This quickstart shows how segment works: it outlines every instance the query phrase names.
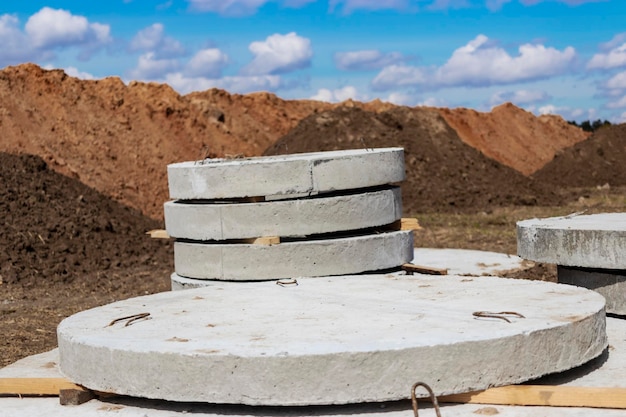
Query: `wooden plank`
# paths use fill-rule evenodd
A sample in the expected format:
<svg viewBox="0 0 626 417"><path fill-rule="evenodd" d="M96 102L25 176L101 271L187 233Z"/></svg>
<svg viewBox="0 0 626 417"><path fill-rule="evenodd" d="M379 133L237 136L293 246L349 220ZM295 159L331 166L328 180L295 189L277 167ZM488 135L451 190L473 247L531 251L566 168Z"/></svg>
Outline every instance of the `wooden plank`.
<svg viewBox="0 0 626 417"><path fill-rule="evenodd" d="M417 265L411 263L407 263L403 264L401 268L406 271L410 275L417 273L433 275L448 275L448 269L444 268L439 268L427 266Z"/></svg>
<svg viewBox="0 0 626 417"><path fill-rule="evenodd" d="M398 230L420 230L423 228L419 224L418 220L415 218L402 218L390 224L386 227L391 230L397 231Z"/></svg>
<svg viewBox="0 0 626 417"><path fill-rule="evenodd" d="M280 244L280 237L278 236L266 236L264 237L253 238L247 239L241 239L242 243L268 246Z"/></svg>
<svg viewBox="0 0 626 417"><path fill-rule="evenodd" d="M161 230L155 229L157 230L151 230L145 233L149 235L150 235L151 238L157 238L166 239L170 238L166 230Z"/></svg>
<svg viewBox="0 0 626 417"><path fill-rule="evenodd" d="M417 218L403 218L399 221L401 222L400 229L401 230L421 230L422 228L419 224Z"/></svg>
<svg viewBox="0 0 626 417"><path fill-rule="evenodd" d="M37 395L58 396L61 390L76 390L85 391L86 389L79 385L75 384L64 378L0 378L0 395L14 395L33 396Z"/></svg>
<svg viewBox="0 0 626 417"><path fill-rule="evenodd" d="M512 385L475 392L437 397L439 402L467 403L501 405L534 406L577 407L605 408L626 409L626 388L591 387L555 386L529 385Z"/></svg>

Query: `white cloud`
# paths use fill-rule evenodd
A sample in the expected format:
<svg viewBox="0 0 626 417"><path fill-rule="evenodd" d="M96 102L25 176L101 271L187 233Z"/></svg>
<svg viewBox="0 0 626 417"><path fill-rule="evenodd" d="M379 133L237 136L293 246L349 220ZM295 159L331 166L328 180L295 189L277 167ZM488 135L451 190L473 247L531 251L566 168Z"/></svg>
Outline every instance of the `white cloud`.
<svg viewBox="0 0 626 417"><path fill-rule="evenodd" d="M341 52L335 53L334 58L335 65L342 70L369 70L378 69L403 61L403 55L397 52L383 53L377 50L361 50L359 51Z"/></svg>
<svg viewBox="0 0 626 417"><path fill-rule="evenodd" d="M621 32L623 33L616 34L610 41L603 43L599 44L599 49L603 51L609 51L618 47L624 43L626 42L626 32Z"/></svg>
<svg viewBox="0 0 626 417"><path fill-rule="evenodd" d="M545 101L552 97L544 91L536 90L516 90L518 91L495 92L489 100L489 104L492 106L501 104L505 102L511 102L520 105Z"/></svg>
<svg viewBox="0 0 626 417"><path fill-rule="evenodd" d="M130 77L135 80L159 80L166 76L168 73L176 71L180 65L178 60L174 59L158 59L153 52L147 52L139 57L137 66L128 73Z"/></svg>
<svg viewBox="0 0 626 417"><path fill-rule="evenodd" d="M280 76L274 75L246 76L228 76L214 79L202 77L186 77L180 72L167 74L164 81L181 93L184 94L194 91L201 91L212 88L221 88L233 93L247 93L257 91L273 91L279 89L283 84Z"/></svg>
<svg viewBox="0 0 626 417"><path fill-rule="evenodd" d="M338 9L340 9L342 13L350 13L356 10L362 9L367 10L381 10L385 9L400 10L407 10L410 6L411 0L387 0L383 1L379 0L329 0L329 6L331 11Z"/></svg>
<svg viewBox="0 0 626 417"><path fill-rule="evenodd" d="M427 82L428 78L425 70L417 67L402 65L391 65L382 69L380 73L372 80L372 87L376 90L387 90L399 87L408 86L413 86L423 84Z"/></svg>
<svg viewBox="0 0 626 417"><path fill-rule="evenodd" d="M218 13L223 15L236 16L245 16L255 13L260 7L269 2L269 0L189 0L190 5L193 10Z"/></svg>
<svg viewBox="0 0 626 417"><path fill-rule="evenodd" d="M186 53L185 49L180 42L170 37L164 36L164 26L160 23L155 23L137 33L130 43L130 51L154 52L159 58L170 58L184 55Z"/></svg>
<svg viewBox="0 0 626 417"><path fill-rule="evenodd" d="M279 34L275 34L267 37L265 41L259 41L253 42L249 45L249 49L255 56L251 63L242 69L241 73L244 75L256 75L279 74L301 69L310 66L311 60L313 54L310 39L298 36L294 31L285 35Z"/></svg>
<svg viewBox="0 0 626 417"><path fill-rule="evenodd" d="M502 48L492 44L486 36L480 35L455 51L445 64L438 68L415 67L403 65L392 65L384 68L372 81L373 88L377 90L388 90L403 86L425 85L429 88L435 88L459 86L469 86L478 87L494 85L502 85L548 78L554 76L563 74L571 70L576 58L576 53L573 47L567 47L562 51L536 44L525 44L518 47L518 56L512 56Z"/></svg>
<svg viewBox="0 0 626 417"><path fill-rule="evenodd" d="M109 26L98 23L89 23L86 17L74 15L65 10L45 7L30 17L26 23L25 30L35 48L49 48L73 46L103 45L111 41Z"/></svg>
<svg viewBox="0 0 626 417"><path fill-rule="evenodd" d="M623 71L613 76L605 83L605 87L609 89L616 90L621 90L626 89L626 71Z"/></svg>
<svg viewBox="0 0 626 417"><path fill-rule="evenodd" d="M310 97L310 99L315 100L329 102L341 102L349 99L358 100L362 100L365 98L360 97L355 87L351 86L346 86L339 89L332 90L323 88L318 90L316 94Z"/></svg>
<svg viewBox="0 0 626 417"><path fill-rule="evenodd" d="M382 100L386 102L392 103L398 105L411 106L416 104L416 98L411 95L406 93L400 92L393 92L388 95L388 97Z"/></svg>
<svg viewBox="0 0 626 417"><path fill-rule="evenodd" d="M479 35L467 44L454 51L450 59L436 71L435 78L437 84L453 86L463 85L484 86L519 82L540 79L562 74L570 70L576 57L576 53L573 47L567 47L563 51L537 44L523 44L518 49L519 54L514 57L508 54L504 49L489 44L489 39L483 35Z"/></svg>
<svg viewBox="0 0 626 417"><path fill-rule="evenodd" d="M617 46L610 50L606 53L599 53L594 55L587 65L587 69L608 69L626 66L626 43L624 43L618 46Z"/></svg>
<svg viewBox="0 0 626 417"><path fill-rule="evenodd" d="M622 108L626 108L626 95L624 95L617 100L609 102L605 106L610 109Z"/></svg>
<svg viewBox="0 0 626 417"><path fill-rule="evenodd" d="M40 53L32 47L28 38L19 28L19 20L14 16L7 14L0 16L0 66L19 63L30 60L35 60Z"/></svg>
<svg viewBox="0 0 626 417"><path fill-rule="evenodd" d="M438 98L430 97L418 103L417 105L421 106L436 107L449 107L448 103L446 100Z"/></svg>
<svg viewBox="0 0 626 417"><path fill-rule="evenodd" d="M228 65L229 59L227 55L217 48L209 48L198 51L185 66L184 74L188 77L195 77L218 78L220 77L224 68Z"/></svg>
<svg viewBox="0 0 626 417"><path fill-rule="evenodd" d="M89 73L80 71L75 67L71 66L64 68L65 73L70 76L85 80L94 80L96 77Z"/></svg>

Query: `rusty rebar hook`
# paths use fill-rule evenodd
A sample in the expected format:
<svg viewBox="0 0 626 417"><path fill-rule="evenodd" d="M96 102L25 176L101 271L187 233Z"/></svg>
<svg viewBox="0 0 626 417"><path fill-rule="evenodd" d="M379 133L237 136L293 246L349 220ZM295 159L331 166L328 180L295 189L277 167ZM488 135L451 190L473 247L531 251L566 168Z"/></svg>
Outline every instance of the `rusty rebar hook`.
<svg viewBox="0 0 626 417"><path fill-rule="evenodd" d="M419 417L418 412L418 404L416 394L416 390L418 386L424 387L428 392L435 411L437 417L441 417L440 411L437 399L432 389L426 383L420 382L416 382L411 389L411 397L414 414L414 417Z"/></svg>

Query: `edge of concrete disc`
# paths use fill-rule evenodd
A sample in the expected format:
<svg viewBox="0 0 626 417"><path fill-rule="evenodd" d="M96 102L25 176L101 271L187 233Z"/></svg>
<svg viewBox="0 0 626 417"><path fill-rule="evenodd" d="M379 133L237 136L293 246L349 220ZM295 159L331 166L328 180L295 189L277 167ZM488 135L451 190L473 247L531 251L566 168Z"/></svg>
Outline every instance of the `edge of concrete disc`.
<svg viewBox="0 0 626 417"><path fill-rule="evenodd" d="M255 157L231 160L223 159L184 162L167 165L170 198L183 200L196 199L219 199L285 195L311 195L338 190L365 188L387 184L401 182L405 177L403 148L377 148L271 156Z"/></svg>
<svg viewBox="0 0 626 417"><path fill-rule="evenodd" d="M609 269L626 269L626 213L605 213L601 214L579 215L525 220L517 223L517 237L518 255L523 258L539 262L568 266Z"/></svg>
<svg viewBox="0 0 626 417"><path fill-rule="evenodd" d="M265 405L314 405L390 401L408 398L410 385L418 380L427 381L438 395L479 390L493 386L514 384L581 365L601 354L607 346L604 299L595 292L567 285L490 277L365 275L344 277L299 278L297 285L279 286L275 282L225 283L211 287L163 293L126 300L78 313L60 322L58 333L61 372L73 381L94 390L148 398L232 404ZM125 327L124 320L108 326L111 320L149 311L151 320L138 320ZM507 315L508 320L475 315L479 312L512 311L524 316Z"/></svg>

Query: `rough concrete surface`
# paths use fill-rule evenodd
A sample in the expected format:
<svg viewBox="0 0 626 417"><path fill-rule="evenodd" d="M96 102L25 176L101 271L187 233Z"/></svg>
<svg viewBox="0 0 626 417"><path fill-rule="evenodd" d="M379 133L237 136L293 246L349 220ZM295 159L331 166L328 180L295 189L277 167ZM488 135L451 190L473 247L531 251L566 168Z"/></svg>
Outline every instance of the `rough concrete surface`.
<svg viewBox="0 0 626 417"><path fill-rule="evenodd" d="M61 371L71 380L95 390L142 397L182 401L276 405L337 404L407 399L408 388L416 379L428 382L438 395L473 390L519 382L578 366L601 354L606 347L604 299L595 292L567 285L489 277L364 275L358 276L298 279L298 285L279 286L276 282L224 283L219 286L164 293L130 299L78 313L63 321L58 329ZM496 318L478 318L473 314L479 311L515 311L525 318L509 317L510 322ZM151 320L139 320L126 327L123 322L108 326L110 320L149 311Z"/></svg>
<svg viewBox="0 0 626 417"><path fill-rule="evenodd" d="M311 195L338 190L355 189L400 182L405 178L403 148L378 148L328 152L318 152L277 156L254 157L242 159L210 159L199 161L177 163L168 165L168 179L170 198L186 200L191 199L220 199L280 195Z"/></svg>
<svg viewBox="0 0 626 417"><path fill-rule="evenodd" d="M392 187L383 190L299 199L264 202L234 203L230 204L218 203L187 203L183 200L166 202L164 206L166 230L171 237L198 240L216 240L254 238L265 236L291 237L367 228L389 224L399 219L402 214L402 201L399 187Z"/></svg>
<svg viewBox="0 0 626 417"><path fill-rule="evenodd" d="M518 255L523 258L539 262L550 263L566 266L626 270L626 213L604 213L606 214L578 215L540 219L523 220L517 223L518 243Z"/></svg>
<svg viewBox="0 0 626 417"><path fill-rule="evenodd" d="M413 256L413 235L411 231L395 231L390 232L352 237L285 242L275 245L243 244L213 244L178 242L174 244L175 271L178 275L189 278L248 281L265 280L303 276L319 276L352 274L370 271L382 270L399 266L411 260Z"/></svg>
<svg viewBox="0 0 626 417"><path fill-rule="evenodd" d="M227 414L234 417L294 417L325 416L330 417L350 415L364 417L405 417L413 414L408 401L380 404L358 404L342 406L328 406L321 408L275 408L270 412L265 408L257 408L246 406L220 406L203 404L177 403L131 398L96 399L77 407L61 407L57 398L24 398L0 398L0 407L3 417L41 416L50 417L89 417L93 416L158 417L169 417L186 416L190 413L198 417L218 417ZM607 318L606 327L610 348L588 363L571 370L546 376L532 382L533 384L560 385L582 387L626 387L623 375L626 368L626 320ZM496 415L502 417L621 417L626 414L624 410L552 407L528 407L472 404L441 404L441 415L445 417L462 417L484 415ZM0 378L53 377L61 376L57 365L59 361L58 348L48 352L28 357L0 370ZM419 416L434 417L436 412L424 401L419 401Z"/></svg>
<svg viewBox="0 0 626 417"><path fill-rule="evenodd" d="M533 265L533 262L528 261L514 255L485 251L461 249L419 248L415 248L412 263L425 266L437 268L444 268L448 269L448 274L453 275L481 276L485 275L498 276L506 276L506 274L529 268Z"/></svg>
<svg viewBox="0 0 626 417"><path fill-rule="evenodd" d="M622 315L626 315L626 271L594 269L558 266L557 270L558 280L560 283L574 285L590 289L595 291L605 297L606 301L606 309L607 313Z"/></svg>

